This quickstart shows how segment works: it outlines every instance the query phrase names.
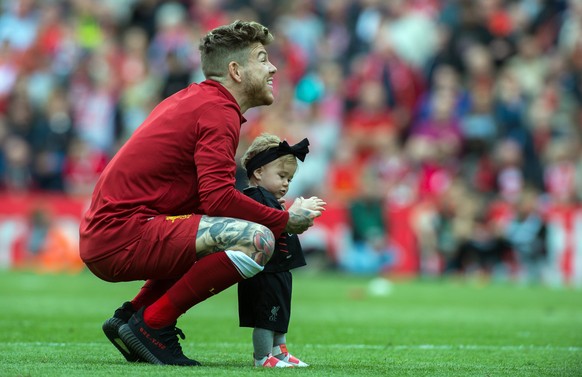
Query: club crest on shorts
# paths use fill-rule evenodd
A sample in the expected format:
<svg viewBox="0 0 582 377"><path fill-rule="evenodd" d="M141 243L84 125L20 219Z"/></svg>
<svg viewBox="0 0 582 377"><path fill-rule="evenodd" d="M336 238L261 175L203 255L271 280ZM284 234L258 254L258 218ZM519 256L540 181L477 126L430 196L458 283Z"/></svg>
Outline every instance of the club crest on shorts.
<svg viewBox="0 0 582 377"><path fill-rule="evenodd" d="M169 216L166 216L166 221L171 221L173 224L175 221L176 220L182 220L190 218L192 215L193 214L189 214L185 215Z"/></svg>
<svg viewBox="0 0 582 377"><path fill-rule="evenodd" d="M275 322L277 321L277 317L280 306L273 306L271 310L271 314L269 318L270 321Z"/></svg>

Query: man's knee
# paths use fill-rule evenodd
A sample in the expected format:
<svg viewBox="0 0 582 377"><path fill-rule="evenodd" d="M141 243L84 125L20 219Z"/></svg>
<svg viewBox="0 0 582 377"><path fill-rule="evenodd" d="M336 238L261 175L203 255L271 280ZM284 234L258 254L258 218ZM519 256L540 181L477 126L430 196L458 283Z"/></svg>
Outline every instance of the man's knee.
<svg viewBox="0 0 582 377"><path fill-rule="evenodd" d="M265 266L272 256L275 248L275 238L271 230L266 227L262 225L256 224L255 226L256 228L252 234L252 238L247 254L257 263L262 266Z"/></svg>
<svg viewBox="0 0 582 377"><path fill-rule="evenodd" d="M203 256L206 254L220 250L236 250L241 251L262 267L268 262L272 255L275 247L275 238L270 229L262 225L244 220L239 219L215 217L203 216L201 219L196 240L196 248L198 256Z"/></svg>
<svg viewBox="0 0 582 377"><path fill-rule="evenodd" d="M265 265L270 259L273 253L275 246L275 239L273 233L267 228L258 224L254 224L251 234L252 238L239 244L241 250L225 250L227 255L244 278L249 278L262 271Z"/></svg>

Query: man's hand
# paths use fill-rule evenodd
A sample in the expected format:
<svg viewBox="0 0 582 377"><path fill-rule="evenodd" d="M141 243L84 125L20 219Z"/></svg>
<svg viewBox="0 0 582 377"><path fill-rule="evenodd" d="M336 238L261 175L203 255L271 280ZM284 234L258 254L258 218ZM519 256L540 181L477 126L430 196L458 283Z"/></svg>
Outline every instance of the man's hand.
<svg viewBox="0 0 582 377"><path fill-rule="evenodd" d="M311 226L313 225L313 220L321 215L323 210L324 212L326 203L322 200L316 197L312 197L307 199L301 197L296 199L293 204L289 209L289 219L285 229L286 232L296 234L301 234Z"/></svg>

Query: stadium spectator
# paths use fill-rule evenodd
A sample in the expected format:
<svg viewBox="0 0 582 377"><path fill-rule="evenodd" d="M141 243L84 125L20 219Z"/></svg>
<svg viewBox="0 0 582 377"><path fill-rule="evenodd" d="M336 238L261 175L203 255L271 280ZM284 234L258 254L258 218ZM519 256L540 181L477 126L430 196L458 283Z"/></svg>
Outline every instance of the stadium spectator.
<svg viewBox="0 0 582 377"><path fill-rule="evenodd" d="M377 155L381 150L385 149L392 139L396 138L400 130L394 121L392 112L388 105L388 95L384 87L379 82L370 80L361 84L359 91L359 95L353 108L347 112L345 118L344 133L353 143L356 150L356 158L360 161L365 161L372 156Z"/></svg>
<svg viewBox="0 0 582 377"><path fill-rule="evenodd" d="M360 274L382 274L388 272L394 257L390 249L389 226L386 219L384 202L385 198L381 190L378 190L377 185L381 184L380 180L375 179L373 169L361 172L364 176L361 190L349 203L349 217L352 233L351 246L342 251L340 258L340 265L349 272Z"/></svg>
<svg viewBox="0 0 582 377"><path fill-rule="evenodd" d="M540 207L540 201L538 193L534 190L530 189L526 189L523 195L515 205L510 218L508 220L504 230L504 235L510 244L516 258L517 266L517 277L519 281L525 284L532 283L539 283L543 281L543 267L546 256L546 226L542 211Z"/></svg>
<svg viewBox="0 0 582 377"><path fill-rule="evenodd" d="M107 155L99 149L95 148L82 139L75 138L69 142L66 158L63 163L63 170L62 175L64 187L68 195L80 197L85 197L90 196L99 177L107 164Z"/></svg>
<svg viewBox="0 0 582 377"><path fill-rule="evenodd" d="M513 255L511 245L504 235L499 232L493 221L484 214L477 214L471 223L469 236L460 242L447 267L445 272L466 275L472 275L476 274L487 279L499 274L503 276L511 270L513 261Z"/></svg>

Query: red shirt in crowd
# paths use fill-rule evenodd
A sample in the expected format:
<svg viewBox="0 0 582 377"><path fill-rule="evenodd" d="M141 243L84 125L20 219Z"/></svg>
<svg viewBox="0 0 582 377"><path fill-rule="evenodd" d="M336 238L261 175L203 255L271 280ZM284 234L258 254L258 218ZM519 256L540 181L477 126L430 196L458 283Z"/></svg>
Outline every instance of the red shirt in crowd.
<svg viewBox="0 0 582 377"><path fill-rule="evenodd" d="M258 203L235 189L235 152L238 145L241 125L245 120L233 96L219 83L207 80L199 84L193 84L160 103L109 163L96 184L90 207L81 222L80 231L80 248L81 256L85 262L92 262L106 257L139 239L141 226L155 215L181 215L193 213L244 219L265 225L278 237L283 232L289 216L287 212L267 207Z"/></svg>

